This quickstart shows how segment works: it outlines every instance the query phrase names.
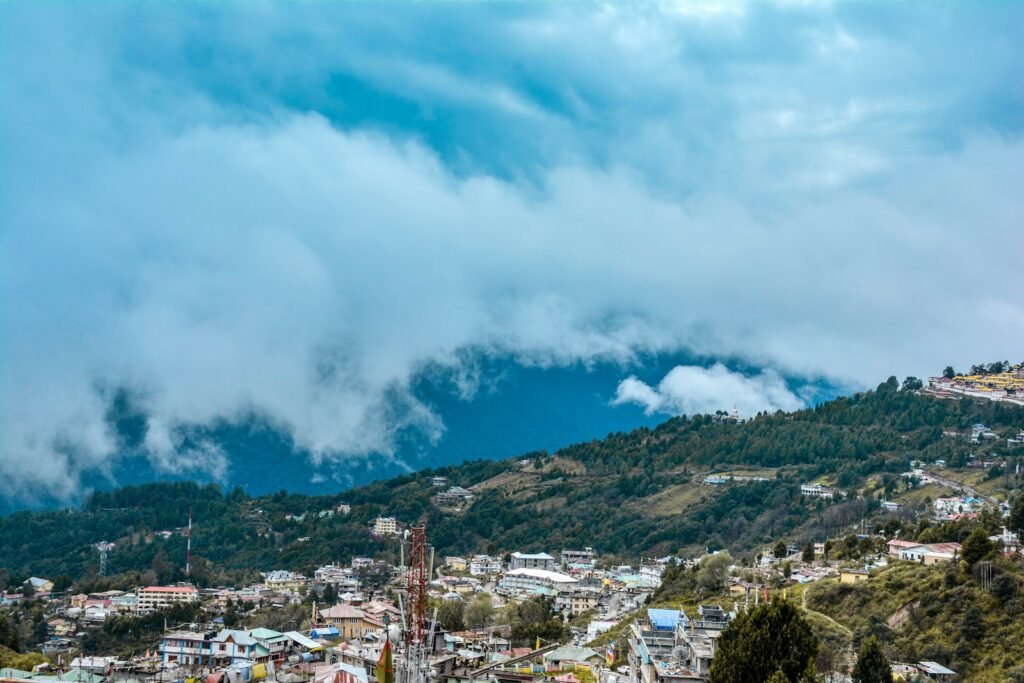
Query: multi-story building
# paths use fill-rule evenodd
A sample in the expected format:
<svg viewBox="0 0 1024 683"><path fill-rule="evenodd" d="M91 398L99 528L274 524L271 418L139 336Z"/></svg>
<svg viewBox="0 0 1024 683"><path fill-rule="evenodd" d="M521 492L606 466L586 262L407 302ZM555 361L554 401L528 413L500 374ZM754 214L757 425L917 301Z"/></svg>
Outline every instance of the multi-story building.
<svg viewBox="0 0 1024 683"><path fill-rule="evenodd" d="M659 664L671 661L676 642L676 626L680 619L680 612L676 610L653 610L648 610L647 619L638 619L630 624L627 640L628 646L627 659L629 666L629 683L659 683L658 672Z"/></svg>
<svg viewBox="0 0 1024 683"><path fill-rule="evenodd" d="M593 568L596 560L596 554L592 547L587 547L582 550L577 550L563 549L560 554L561 563L563 568L567 569L572 568Z"/></svg>
<svg viewBox="0 0 1024 683"><path fill-rule="evenodd" d="M597 608L601 594L600 589L580 586L575 586L571 589L559 592L556 598L556 609L562 612L567 612L575 617Z"/></svg>
<svg viewBox="0 0 1024 683"><path fill-rule="evenodd" d="M346 639L360 639L368 635L380 632L384 627L384 623L361 610L346 604L340 604L320 611L318 615L322 622L337 629L340 636Z"/></svg>
<svg viewBox="0 0 1024 683"><path fill-rule="evenodd" d="M177 585L175 586L151 586L138 589L136 610L140 613L146 613L164 609L178 604L199 602L199 593L193 585Z"/></svg>
<svg viewBox="0 0 1024 683"><path fill-rule="evenodd" d="M259 628L249 631L226 629L216 632L211 631L203 632L179 631L165 635L158 650L164 665L173 664L185 667L219 667L240 664L273 661L282 661L290 655L319 648L320 644L297 632L282 633L271 629Z"/></svg>
<svg viewBox="0 0 1024 683"><path fill-rule="evenodd" d="M445 491L436 494L435 499L436 504L442 506L457 506L472 500L474 496L470 491L462 487L456 486L452 486Z"/></svg>
<svg viewBox="0 0 1024 683"><path fill-rule="evenodd" d="M691 620L682 612L675 610L652 609L648 610L646 619L639 619L631 625L628 634L628 654L630 683L678 683L706 680L709 675L711 663L717 651L717 641L722 631L729 624L730 616L718 605L700 605L696 619Z"/></svg>
<svg viewBox="0 0 1024 683"><path fill-rule="evenodd" d="M469 573L474 576L490 575L500 573L502 568L501 561L488 555L475 555L472 559L469 565Z"/></svg>
<svg viewBox="0 0 1024 683"><path fill-rule="evenodd" d="M305 576L284 570L276 570L264 574L264 585L269 589L276 592L298 592L303 588L308 587L309 581Z"/></svg>
<svg viewBox="0 0 1024 683"><path fill-rule="evenodd" d="M396 535L399 531L399 526L397 520L393 517L379 517L374 520L373 533L379 536L388 535Z"/></svg>
<svg viewBox="0 0 1024 683"><path fill-rule="evenodd" d="M557 593L570 590L578 584L578 580L570 576L556 572L542 569L518 568L506 572L502 577L499 583L499 589L506 594L531 594L539 592L553 591Z"/></svg>
<svg viewBox="0 0 1024 683"><path fill-rule="evenodd" d="M465 558L457 556L449 556L445 558L444 566L452 571L460 572L467 571L469 564Z"/></svg>
<svg viewBox="0 0 1024 683"><path fill-rule="evenodd" d="M835 489L815 483L810 484L801 484L801 494L807 497L831 500L835 497Z"/></svg>
<svg viewBox="0 0 1024 683"><path fill-rule="evenodd" d="M641 564L639 568L638 574L651 588L660 588L662 575L665 569L665 565L657 562L648 561Z"/></svg>
<svg viewBox="0 0 1024 683"><path fill-rule="evenodd" d="M249 662L266 661L271 657L269 651L258 644L256 640L246 632L226 629L218 633L180 631L165 635L158 650L164 665L173 664L189 667L224 665Z"/></svg>
<svg viewBox="0 0 1024 683"><path fill-rule="evenodd" d="M514 570L519 569L537 569L541 570L554 571L556 567L556 562L554 557L546 553L527 553L515 552L511 554L510 569Z"/></svg>

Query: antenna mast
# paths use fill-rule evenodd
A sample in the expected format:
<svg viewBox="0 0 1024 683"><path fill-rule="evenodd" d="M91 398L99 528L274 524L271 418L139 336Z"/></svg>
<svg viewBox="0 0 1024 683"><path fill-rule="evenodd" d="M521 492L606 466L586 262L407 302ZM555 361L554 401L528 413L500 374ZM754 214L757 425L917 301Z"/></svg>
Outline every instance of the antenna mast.
<svg viewBox="0 0 1024 683"><path fill-rule="evenodd" d="M185 571L186 577L190 577L191 565L191 549L192 527L192 507L189 505L188 524L186 535L187 540L186 553L186 560Z"/></svg>
<svg viewBox="0 0 1024 683"><path fill-rule="evenodd" d="M428 657L430 649L426 632L427 620L427 594L432 568L432 553L427 544L426 529L425 524L417 524L410 529L410 539L411 543L406 574L406 598L403 608L403 640L404 650L399 683L425 683L428 673Z"/></svg>

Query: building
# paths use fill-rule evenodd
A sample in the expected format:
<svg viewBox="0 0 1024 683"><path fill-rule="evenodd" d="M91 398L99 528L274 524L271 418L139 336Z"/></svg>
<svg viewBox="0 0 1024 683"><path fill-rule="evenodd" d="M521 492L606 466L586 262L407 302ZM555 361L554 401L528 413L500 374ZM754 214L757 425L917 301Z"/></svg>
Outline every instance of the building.
<svg viewBox="0 0 1024 683"><path fill-rule="evenodd" d="M374 520L373 531L374 534L379 536L390 535L396 535L399 531L399 526L397 520L393 517L379 517Z"/></svg>
<svg viewBox="0 0 1024 683"><path fill-rule="evenodd" d="M570 590L564 590L558 593L555 604L558 611L569 614L574 617L597 608L601 594L600 589L576 585Z"/></svg>
<svg viewBox="0 0 1024 683"><path fill-rule="evenodd" d="M600 665L604 660L603 656L591 648L565 645L543 655L547 671L575 670L579 668L586 669Z"/></svg>
<svg viewBox="0 0 1024 683"><path fill-rule="evenodd" d="M968 496L966 497L957 497L939 498L935 500L933 504L936 515L941 518L951 518L956 517L962 514L974 514L980 512L984 506L984 502L977 498Z"/></svg>
<svg viewBox="0 0 1024 683"><path fill-rule="evenodd" d="M174 586L151 586L139 589L137 594L136 611L140 613L146 613L164 609L179 604L194 604L199 602L199 594L196 588L190 585L178 585Z"/></svg>
<svg viewBox="0 0 1024 683"><path fill-rule="evenodd" d="M646 619L639 618L629 626L627 641L628 645L627 659L629 666L629 683L659 683L658 670L660 664L672 662L676 645L676 628L681 618L681 612L676 610L648 609Z"/></svg>
<svg viewBox="0 0 1024 683"><path fill-rule="evenodd" d="M258 628L249 631L249 635L257 644L267 651L269 660L277 662L283 661L289 653L293 642L286 634L267 628Z"/></svg>
<svg viewBox="0 0 1024 683"><path fill-rule="evenodd" d="M887 542L888 555L896 558L900 557L900 553L903 549L916 547L921 545L915 542L896 539L893 539Z"/></svg>
<svg viewBox="0 0 1024 683"><path fill-rule="evenodd" d="M954 671L936 662L928 661L923 661L914 666L918 673L924 676L929 680L942 681L952 681L956 679L957 673Z"/></svg>
<svg viewBox="0 0 1024 683"><path fill-rule="evenodd" d="M54 586L53 582L45 578L31 577L22 584L24 593L30 595L37 597L50 595L54 591Z"/></svg>
<svg viewBox="0 0 1024 683"><path fill-rule="evenodd" d="M331 586L337 593L354 592L358 590L360 585L359 581L353 569L348 567L344 567L332 563L321 567L314 572L314 583L319 586Z"/></svg>
<svg viewBox="0 0 1024 683"><path fill-rule="evenodd" d="M841 569L839 575L840 583L850 584L854 584L866 581L869 579L869 573L867 570L859 569Z"/></svg>
<svg viewBox="0 0 1024 683"><path fill-rule="evenodd" d="M514 570L519 569L535 569L553 571L556 569L556 562L554 557L546 553L536 553L532 554L528 553L515 552L511 554L510 569Z"/></svg>
<svg viewBox="0 0 1024 683"><path fill-rule="evenodd" d="M1021 545L1018 534L1011 532L1004 526L1001 533L996 535L990 536L989 540L996 544L997 547L1001 548L1004 553L1016 553L1020 551Z"/></svg>
<svg viewBox="0 0 1024 683"><path fill-rule="evenodd" d="M457 486L452 486L444 492L436 493L435 500L436 504L440 506L457 506L472 501L474 495L465 488Z"/></svg>
<svg viewBox="0 0 1024 683"><path fill-rule="evenodd" d="M182 631L170 633L164 636L158 649L163 665L173 664L189 667L227 665L265 661L269 658L269 651L259 646L255 639L245 632L226 629L218 633Z"/></svg>
<svg viewBox="0 0 1024 683"><path fill-rule="evenodd" d="M835 489L815 483L809 484L801 484L801 494L807 497L831 500L835 498Z"/></svg>
<svg viewBox="0 0 1024 683"><path fill-rule="evenodd" d="M187 667L208 667L252 664L271 661L284 661L288 656L319 648L320 644L297 632L282 633L270 629L260 628L249 631L226 629L216 632L178 631L165 635L158 649L164 667L170 664Z"/></svg>
<svg viewBox="0 0 1024 683"><path fill-rule="evenodd" d="M952 562L958 558L961 547L959 543L937 543L935 544L921 544L902 548L899 552L900 559L916 562L927 565L937 564L944 562Z"/></svg>
<svg viewBox="0 0 1024 683"><path fill-rule="evenodd" d="M640 564L638 575L652 587L657 588L661 586L661 578L665 569L665 565L657 562L648 562Z"/></svg>
<svg viewBox="0 0 1024 683"><path fill-rule="evenodd" d="M465 558L456 556L449 556L445 558L444 566L452 571L461 572L467 571L469 564Z"/></svg>
<svg viewBox="0 0 1024 683"><path fill-rule="evenodd" d="M499 582L499 589L506 593L532 594L538 592L544 593L552 591L556 593L571 590L579 581L571 576L543 569L519 568L506 572Z"/></svg>
<svg viewBox="0 0 1024 683"><path fill-rule="evenodd" d="M383 621L372 617L363 611L350 605L341 604L322 610L318 613L319 621L337 629L341 637L347 639L361 639L368 635L378 633L385 627Z"/></svg>
<svg viewBox="0 0 1024 683"><path fill-rule="evenodd" d="M264 574L264 585L269 589L276 592L300 592L301 589L308 587L309 581L305 576L288 571L282 570L276 570Z"/></svg>
<svg viewBox="0 0 1024 683"><path fill-rule="evenodd" d="M469 573L474 576L489 575L500 573L502 569L501 561L488 555L475 555L469 565Z"/></svg>
<svg viewBox="0 0 1024 683"><path fill-rule="evenodd" d="M433 476L431 482L433 487L443 488L448 485L448 478L444 476Z"/></svg>
<svg viewBox="0 0 1024 683"><path fill-rule="evenodd" d="M592 547L587 547L582 550L574 550L564 549L560 552L560 556L562 567L566 569L573 568L593 568L596 560L596 554Z"/></svg>

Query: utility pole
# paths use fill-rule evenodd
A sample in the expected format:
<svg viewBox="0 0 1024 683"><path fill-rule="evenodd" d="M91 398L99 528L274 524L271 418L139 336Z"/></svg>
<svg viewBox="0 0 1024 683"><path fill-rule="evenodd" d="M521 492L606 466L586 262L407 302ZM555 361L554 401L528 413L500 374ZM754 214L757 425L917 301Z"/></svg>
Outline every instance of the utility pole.
<svg viewBox="0 0 1024 683"><path fill-rule="evenodd" d="M186 576L190 578L191 566L191 549L192 527L192 508L190 505L188 516L188 525L186 535L187 540L185 572Z"/></svg>

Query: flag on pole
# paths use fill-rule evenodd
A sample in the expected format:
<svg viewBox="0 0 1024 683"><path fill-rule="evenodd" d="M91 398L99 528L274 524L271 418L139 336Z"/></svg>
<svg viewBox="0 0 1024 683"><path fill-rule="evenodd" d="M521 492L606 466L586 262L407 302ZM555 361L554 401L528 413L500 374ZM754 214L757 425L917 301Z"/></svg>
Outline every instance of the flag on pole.
<svg viewBox="0 0 1024 683"><path fill-rule="evenodd" d="M375 671L375 675L378 683L394 683L395 679L392 655L390 643L390 639L387 639L383 648Z"/></svg>

